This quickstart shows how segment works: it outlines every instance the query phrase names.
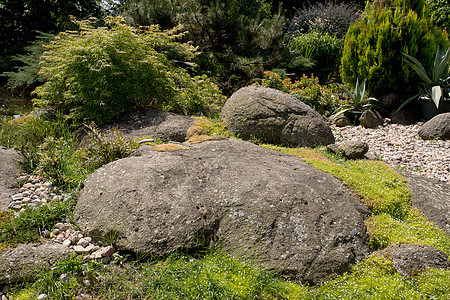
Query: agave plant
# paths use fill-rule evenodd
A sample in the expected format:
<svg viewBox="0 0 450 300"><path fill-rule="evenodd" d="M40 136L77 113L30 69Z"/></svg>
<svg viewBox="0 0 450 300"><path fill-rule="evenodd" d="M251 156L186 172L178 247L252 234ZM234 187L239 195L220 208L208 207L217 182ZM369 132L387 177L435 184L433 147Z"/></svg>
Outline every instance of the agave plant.
<svg viewBox="0 0 450 300"><path fill-rule="evenodd" d="M345 113L350 112L360 112L370 109L374 106L373 102L377 102L378 100L374 98L365 98L366 80L359 84L359 78L357 80L354 92L351 92L348 88L343 85L339 84L338 85L343 88L350 98L350 103L345 104L336 109L332 115L330 119L335 119Z"/></svg>
<svg viewBox="0 0 450 300"><path fill-rule="evenodd" d="M425 89L425 93L419 93L408 99L404 102L401 105L397 110L398 111L402 109L406 105L412 101L419 98L425 94L431 94L432 101L433 101L437 108L439 108L439 104L442 96L442 90L450 88L450 67L449 63L450 59L450 48L445 51L438 48L436 52L434 63L431 72L430 77L424 67L417 59L407 54L402 53L406 59L405 63L415 71L423 81L421 84Z"/></svg>

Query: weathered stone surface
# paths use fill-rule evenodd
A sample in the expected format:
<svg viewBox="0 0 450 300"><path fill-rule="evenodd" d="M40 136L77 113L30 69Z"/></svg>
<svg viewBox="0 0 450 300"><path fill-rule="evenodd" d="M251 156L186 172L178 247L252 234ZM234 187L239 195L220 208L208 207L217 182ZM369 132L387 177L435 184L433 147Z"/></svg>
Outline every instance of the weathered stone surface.
<svg viewBox="0 0 450 300"><path fill-rule="evenodd" d="M348 159L358 159L363 158L366 153L368 152L369 148L367 143L360 141L344 141L344 142L333 144L327 146L327 149L333 153L337 153L341 151L343 152L343 156Z"/></svg>
<svg viewBox="0 0 450 300"><path fill-rule="evenodd" d="M194 125L195 119L190 117L180 115L151 108L147 109L148 110L134 112L126 116L118 123L114 123L104 126L105 129L111 130L114 128L118 128L123 136L129 138L135 138L150 137L154 139L160 139L163 141L173 141L184 142L186 138L186 134L189 128Z"/></svg>
<svg viewBox="0 0 450 300"><path fill-rule="evenodd" d="M255 257L269 267L276 268L280 273L306 281L316 283L329 278L331 274L344 272L354 262L364 257L368 252L364 218L368 213L368 209L350 194L342 184L332 176L315 169L294 156L259 147L250 143L234 139L211 141L190 145L188 150L169 152L156 152L147 147L130 157L108 164L89 176L85 182L74 213L76 222L86 236L115 236L114 246L119 250L128 250L142 253L165 254L180 248L191 247L200 243L208 244L212 241L226 252L245 257Z"/></svg>
<svg viewBox="0 0 450 300"><path fill-rule="evenodd" d="M390 111L394 110L399 107L402 101L400 95L396 93L391 93L377 98L378 101L377 104L388 111Z"/></svg>
<svg viewBox="0 0 450 300"><path fill-rule="evenodd" d="M403 276L411 276L416 275L420 272L425 270L428 268L445 269L450 268L450 264L445 254L441 251L431 246L427 245L401 244L394 244L383 250L378 252L378 254L392 260L394 267L399 274Z"/></svg>
<svg viewBox="0 0 450 300"><path fill-rule="evenodd" d="M60 244L51 241L41 244L38 243L34 244L23 244L13 248L8 248L0 252L0 284L5 283L10 283L24 280L35 272L37 268L47 267L57 261L62 260L68 257L72 251L68 248Z"/></svg>
<svg viewBox="0 0 450 300"><path fill-rule="evenodd" d="M383 119L379 112L372 110L367 110L362 113L362 114L359 120L360 121L360 125L366 128L373 128L384 124L384 117Z"/></svg>
<svg viewBox="0 0 450 300"><path fill-rule="evenodd" d="M347 126L351 124L351 119L343 115L342 115L340 116L334 120L333 119L333 124L338 127L342 127Z"/></svg>
<svg viewBox="0 0 450 300"><path fill-rule="evenodd" d="M407 187L412 192L412 201L413 205L421 210L429 220L436 224L441 229L449 235L450 235L450 184L442 182L436 179L432 179L412 174L408 172L397 170L401 175L408 179Z"/></svg>
<svg viewBox="0 0 450 300"><path fill-rule="evenodd" d="M9 204L12 201L11 196L18 193L18 184L17 179L20 174L19 162L21 159L19 154L14 150L0 147L0 211L7 209Z"/></svg>
<svg viewBox="0 0 450 300"><path fill-rule="evenodd" d="M415 123L419 121L420 119L420 112L417 110L402 110L398 112L392 112L389 117L391 119L391 123L395 124L410 125Z"/></svg>
<svg viewBox="0 0 450 300"><path fill-rule="evenodd" d="M438 138L445 140L450 139L450 113L444 113L436 116L424 124L421 128L418 133L421 138L426 140L430 140Z"/></svg>
<svg viewBox="0 0 450 300"><path fill-rule="evenodd" d="M221 115L222 120L226 123L229 130L244 139L249 139L254 138L261 139L269 143L282 144L290 146L301 146L312 147L334 143L334 137L330 127L319 114L310 107L292 96L277 90L268 88L251 86L242 88L233 94L227 101L222 110Z"/></svg>

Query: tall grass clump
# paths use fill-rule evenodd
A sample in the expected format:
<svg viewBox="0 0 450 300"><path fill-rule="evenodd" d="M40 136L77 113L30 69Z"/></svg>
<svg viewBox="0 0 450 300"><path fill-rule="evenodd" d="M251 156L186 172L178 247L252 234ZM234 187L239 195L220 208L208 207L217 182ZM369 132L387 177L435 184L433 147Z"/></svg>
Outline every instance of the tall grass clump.
<svg viewBox="0 0 450 300"><path fill-rule="evenodd" d="M195 55L195 47L177 42L181 38L180 27L169 30L161 31L158 26L142 27L136 29L125 24L122 18L107 17L105 27L96 27L95 19L74 22L79 26L79 30L62 32L49 44L41 59L39 74L48 80L34 91L36 95L35 104L45 107L53 107L63 112L77 123L89 123L93 121L100 124L131 110L134 106L151 105L156 108L184 113L206 112L222 100L220 92L213 83L202 78L191 78L186 70L175 66L172 60L191 60Z"/></svg>

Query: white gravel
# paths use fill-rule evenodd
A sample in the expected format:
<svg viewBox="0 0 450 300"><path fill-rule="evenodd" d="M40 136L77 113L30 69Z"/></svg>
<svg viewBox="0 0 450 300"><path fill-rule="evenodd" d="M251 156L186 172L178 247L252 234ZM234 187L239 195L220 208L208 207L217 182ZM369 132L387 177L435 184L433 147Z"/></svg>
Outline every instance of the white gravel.
<svg viewBox="0 0 450 300"><path fill-rule="evenodd" d="M450 183L450 140L445 141L441 140L423 140L418 136L418 132L423 123L419 123L414 125L386 124L373 129L364 128L361 126L332 127L337 142L347 140L360 140L366 142L369 146L369 150L368 155L373 156L388 163L396 168L403 169L416 174L431 178L435 178L445 182Z"/></svg>

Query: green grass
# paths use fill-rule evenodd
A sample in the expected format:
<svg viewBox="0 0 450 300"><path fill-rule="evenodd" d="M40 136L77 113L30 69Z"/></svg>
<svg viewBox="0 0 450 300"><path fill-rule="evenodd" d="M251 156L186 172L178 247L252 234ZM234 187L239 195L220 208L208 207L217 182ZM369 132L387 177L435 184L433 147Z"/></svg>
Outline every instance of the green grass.
<svg viewBox="0 0 450 300"><path fill-rule="evenodd" d="M102 299L302 299L308 296L308 289L302 285L290 283L277 278L273 272L262 268L249 261L242 261L223 254L219 251L213 250L200 257L178 254L174 254L163 260L136 264L131 262L121 266L111 264L105 268L90 262L83 262L81 258L72 257L47 270L42 270L37 277L37 281L33 284L17 286L13 294L13 299L33 299L41 293L47 293L51 299L72 299L78 291L98 296ZM64 273L71 274L70 279L64 282L59 277ZM91 284L87 286L85 280L89 280Z"/></svg>
<svg viewBox="0 0 450 300"><path fill-rule="evenodd" d="M40 233L45 230L51 231L56 223L65 220L72 212L75 205L75 200L60 201L58 200L45 205L38 206L37 208L33 209L28 208L17 217L13 217L12 212L2 212L0 219L0 249L8 247L14 247L20 244L36 242L40 239Z"/></svg>
<svg viewBox="0 0 450 300"><path fill-rule="evenodd" d="M360 300L365 299L384 299L388 300L393 299L447 299L450 288L450 281L449 279L450 271L446 270L442 270L430 269L412 278L403 277L396 272L391 261L384 258L373 255L363 262L354 266L351 273L339 277L322 285L315 290L316 299L356 299Z"/></svg>

